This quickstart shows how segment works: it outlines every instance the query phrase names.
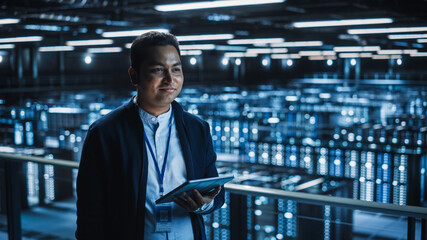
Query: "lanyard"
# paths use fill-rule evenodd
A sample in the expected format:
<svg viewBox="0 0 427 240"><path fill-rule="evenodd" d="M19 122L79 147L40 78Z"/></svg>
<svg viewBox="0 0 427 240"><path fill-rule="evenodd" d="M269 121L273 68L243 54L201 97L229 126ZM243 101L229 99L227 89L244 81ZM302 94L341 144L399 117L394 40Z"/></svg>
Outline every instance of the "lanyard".
<svg viewBox="0 0 427 240"><path fill-rule="evenodd" d="M166 150L164 158L164 162L161 171L160 170L159 166L152 148L150 143L144 130L144 134L145 140L149 149L155 165L157 174L158 174L160 183L160 194L162 197L164 192L163 183L164 175L166 166L168 153L169 149L169 145L171 136L171 132L173 117L173 109L171 109L171 115L170 120L168 137L167 142Z"/></svg>

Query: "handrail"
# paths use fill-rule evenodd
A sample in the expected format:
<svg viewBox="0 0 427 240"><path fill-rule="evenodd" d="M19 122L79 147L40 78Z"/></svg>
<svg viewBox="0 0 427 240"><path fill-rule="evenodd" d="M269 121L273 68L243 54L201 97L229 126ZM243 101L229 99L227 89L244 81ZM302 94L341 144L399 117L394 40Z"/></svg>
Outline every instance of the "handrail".
<svg viewBox="0 0 427 240"><path fill-rule="evenodd" d="M287 191L283 190L252 186L230 183L224 185L225 190L235 194L251 195L271 197L278 198L282 198L315 205L328 205L353 209L356 209L395 215L411 217L418 217L427 219L427 208L414 206L405 206L386 203L372 202L354 199L340 197L321 195L307 193Z"/></svg>
<svg viewBox="0 0 427 240"><path fill-rule="evenodd" d="M375 202L370 202L361 200L338 197L288 191L283 190L252 186L228 183L223 187L231 193L246 195L267 196L267 197L282 198L315 205L328 205L369 211L411 217L418 217L427 219L427 208L414 206L406 206ZM20 162L24 161L27 162L31 162L71 168L78 168L80 163L59 159L48 159L41 157L29 156L6 153L0 153L0 161L2 160Z"/></svg>
<svg viewBox="0 0 427 240"><path fill-rule="evenodd" d="M3 160L7 161L9 160L17 162L32 162L44 164L48 164L62 167L75 168L79 168L79 163L74 161L59 159L50 159L41 157L22 155L6 153L0 153L0 161Z"/></svg>

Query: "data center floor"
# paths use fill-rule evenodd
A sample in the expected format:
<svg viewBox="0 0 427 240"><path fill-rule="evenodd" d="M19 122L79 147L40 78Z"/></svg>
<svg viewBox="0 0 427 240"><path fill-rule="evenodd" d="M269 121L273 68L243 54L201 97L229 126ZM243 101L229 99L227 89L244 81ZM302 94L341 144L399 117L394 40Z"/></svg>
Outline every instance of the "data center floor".
<svg viewBox="0 0 427 240"><path fill-rule="evenodd" d="M76 213L75 200L71 199L66 201L56 202L47 207L34 207L29 210L22 211L22 230L23 240L67 240L74 239L74 233L76 226ZM402 217L386 216L382 214L359 211L354 211L353 216L353 240L371 239L372 240L401 240L406 239L407 223L406 219ZM0 215L0 239L7 239L7 220L5 215Z"/></svg>

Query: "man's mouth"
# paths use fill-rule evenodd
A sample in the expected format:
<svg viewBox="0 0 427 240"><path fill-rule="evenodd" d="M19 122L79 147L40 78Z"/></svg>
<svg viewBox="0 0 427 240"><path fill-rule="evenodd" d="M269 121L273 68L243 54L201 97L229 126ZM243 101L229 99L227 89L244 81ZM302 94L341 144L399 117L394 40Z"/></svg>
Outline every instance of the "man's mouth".
<svg viewBox="0 0 427 240"><path fill-rule="evenodd" d="M171 93L175 91L176 89L172 87L163 87L159 89L168 93Z"/></svg>

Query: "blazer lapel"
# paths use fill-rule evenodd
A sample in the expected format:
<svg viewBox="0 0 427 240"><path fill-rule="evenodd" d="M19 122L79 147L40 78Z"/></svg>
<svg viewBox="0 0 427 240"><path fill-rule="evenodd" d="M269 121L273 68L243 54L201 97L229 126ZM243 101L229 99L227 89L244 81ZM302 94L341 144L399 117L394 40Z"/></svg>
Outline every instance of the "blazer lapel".
<svg viewBox="0 0 427 240"><path fill-rule="evenodd" d="M191 147L188 136L186 128L184 119L183 118L183 111L182 109L177 102L174 101L172 104L174 111L175 123L178 136L183 154L184 160L186 165L187 175L187 180L191 180L194 179L194 168L192 156L191 151Z"/></svg>

